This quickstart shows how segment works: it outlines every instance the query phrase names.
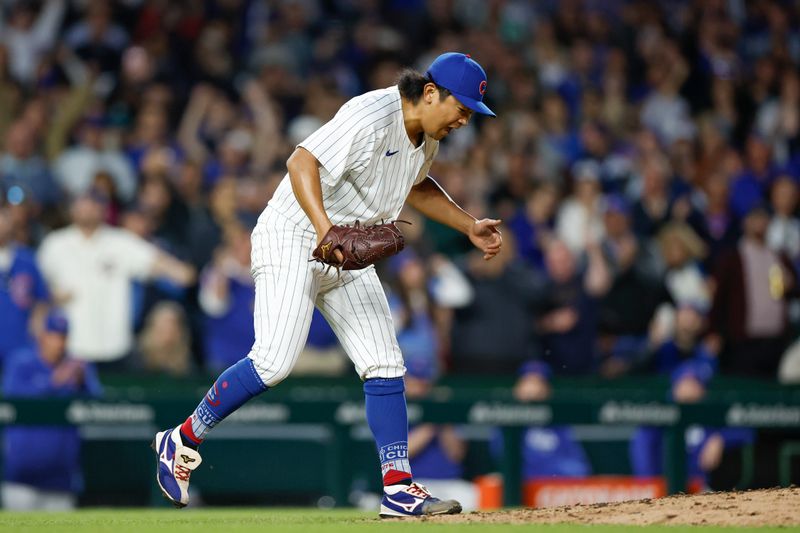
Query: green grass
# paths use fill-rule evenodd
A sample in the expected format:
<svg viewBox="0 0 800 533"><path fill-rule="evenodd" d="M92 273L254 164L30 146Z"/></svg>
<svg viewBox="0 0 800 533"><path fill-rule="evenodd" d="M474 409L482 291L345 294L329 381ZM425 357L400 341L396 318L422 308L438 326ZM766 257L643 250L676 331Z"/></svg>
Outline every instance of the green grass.
<svg viewBox="0 0 800 533"><path fill-rule="evenodd" d="M23 533L46 532L50 533L71 532L148 533L153 532L176 533L225 533L229 532L258 533L300 532L307 533L399 532L410 531L451 532L464 531L470 533L532 531L547 533L567 533L584 531L588 533L633 533L637 532L656 533L757 531L762 532L787 532L788 528L738 528L671 526L628 527L614 526L546 525L473 524L437 524L413 520L381 521L373 514L349 510L281 509L251 508L253 509L197 510L106 509L96 510L82 510L70 513L0 513L0 531Z"/></svg>

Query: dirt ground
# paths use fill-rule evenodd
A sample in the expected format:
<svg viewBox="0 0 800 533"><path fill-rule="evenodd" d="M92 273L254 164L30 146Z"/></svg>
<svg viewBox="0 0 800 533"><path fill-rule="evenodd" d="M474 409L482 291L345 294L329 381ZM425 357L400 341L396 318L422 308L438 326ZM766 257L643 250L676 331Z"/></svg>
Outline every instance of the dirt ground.
<svg viewBox="0 0 800 533"><path fill-rule="evenodd" d="M680 495L663 498L605 504L580 505L540 509L523 509L489 512L476 512L459 515L432 517L426 519L433 522L456 523L512 523L516 524L545 523L608 524L637 525L660 524L739 526L781 526L800 525L800 488L794 487L736 492L707 493L696 495Z"/></svg>

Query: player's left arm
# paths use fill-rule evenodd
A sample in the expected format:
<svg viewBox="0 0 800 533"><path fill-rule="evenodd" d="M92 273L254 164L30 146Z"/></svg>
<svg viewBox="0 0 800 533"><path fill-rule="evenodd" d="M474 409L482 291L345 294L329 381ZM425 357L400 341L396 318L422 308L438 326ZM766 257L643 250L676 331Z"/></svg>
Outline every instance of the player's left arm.
<svg viewBox="0 0 800 533"><path fill-rule="evenodd" d="M502 235L497 227L502 221L493 219L477 219L459 207L432 177L428 176L412 188L407 198L407 203L431 219L451 227L465 234L475 246L484 252L484 259L488 260L495 256L500 251L502 244Z"/></svg>

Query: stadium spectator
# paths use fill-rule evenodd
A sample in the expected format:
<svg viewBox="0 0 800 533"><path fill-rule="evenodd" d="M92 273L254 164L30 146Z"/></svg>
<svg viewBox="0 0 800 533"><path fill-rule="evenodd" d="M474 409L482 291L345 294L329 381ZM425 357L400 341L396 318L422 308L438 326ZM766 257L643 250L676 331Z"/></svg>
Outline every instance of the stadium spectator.
<svg viewBox="0 0 800 533"><path fill-rule="evenodd" d="M224 230L223 245L216 250L213 263L206 268L201 275L198 299L201 308L205 315L204 331L205 358L204 367L211 372L219 372L241 359L241 354L249 350L254 341L253 317L254 297L253 281L250 271L250 260L251 246L249 233L239 224L228 224Z"/></svg>
<svg viewBox="0 0 800 533"><path fill-rule="evenodd" d="M185 236L189 228L186 222L186 207L178 198L172 186L162 174L158 173L145 179L140 185L136 203L131 205L124 215L122 227L130 231L162 252L182 260L191 254L186 246L191 243ZM140 327L145 316L160 300L187 301L186 287L167 276L154 276L152 280L137 280L133 282L133 316L136 329ZM156 149L145 156L145 166L158 166L164 162L151 162L164 152Z"/></svg>
<svg viewBox="0 0 800 533"><path fill-rule="evenodd" d="M60 196L47 163L37 150L36 144L35 131L28 122L19 119L11 125L6 134L5 141L5 151L0 157L0 189L5 190L21 200L28 197L30 201L38 206L51 206L57 202Z"/></svg>
<svg viewBox="0 0 800 533"><path fill-rule="evenodd" d="M107 200L102 194L90 191L73 201L71 208L72 225L49 234L40 247L38 257L42 271L52 290L55 300L63 306L71 324L68 346L71 353L85 361L108 363L122 361L132 348L132 320L131 281L163 276L180 285L190 285L194 280L194 270L189 266L174 259L128 231L107 226L103 221Z"/></svg>
<svg viewBox="0 0 800 533"><path fill-rule="evenodd" d="M796 270L800 261L800 221L795 215L798 203L798 185L795 179L786 174L781 174L775 179L770 192L770 203L773 214L766 235L766 241L769 248L777 253L783 254L789 258Z"/></svg>
<svg viewBox="0 0 800 533"><path fill-rule="evenodd" d="M159 173L166 170L179 160L182 153L180 147L170 134L165 109L162 105L156 104L142 105L135 114L134 125L124 148L137 173ZM154 152L152 162L155 166L146 169L143 165L145 158L151 151Z"/></svg>
<svg viewBox="0 0 800 533"><path fill-rule="evenodd" d="M593 242L587 243L585 266L581 265L565 243L554 239L547 248L545 258L549 282L539 296L541 313L536 317L536 332L541 336L544 352L542 360L549 364L555 375L589 375L596 372L599 362L596 338L599 299L605 295L611 286L611 275L599 245Z"/></svg>
<svg viewBox="0 0 800 533"><path fill-rule="evenodd" d="M722 372L775 379L780 358L788 343L788 298L797 290L796 277L792 267L787 258L769 249L765 242L769 221L769 215L764 204L755 204L746 215L743 222L744 234L740 240L738 248L721 257L714 271L715 289L710 318L711 344L722 346L720 357Z"/></svg>
<svg viewBox="0 0 800 533"><path fill-rule="evenodd" d="M186 210L184 222L185 228L184 232L186 240L185 247L188 251L187 259L198 271L211 261L214 250L221 240L221 228L214 220L209 204L210 200L204 190L203 186L201 170L198 164L189 161L182 164L175 180L175 191L180 202L186 206Z"/></svg>
<svg viewBox="0 0 800 533"><path fill-rule="evenodd" d="M153 240L158 242L160 248L180 257L185 257L189 251L185 249L186 241L186 227L187 209L176 193L169 179L167 167L172 164L167 150L152 150L144 157L143 168L147 169L143 179L139 186L136 201L137 207L150 219L153 226Z"/></svg>
<svg viewBox="0 0 800 533"><path fill-rule="evenodd" d="M84 62L96 65L102 72L112 72L117 68L122 51L128 41L128 35L122 27L114 23L111 3L106 0L96 0L87 4L83 18L66 30L64 37L65 44L77 54Z"/></svg>
<svg viewBox="0 0 800 533"><path fill-rule="evenodd" d="M559 477L585 477L591 474L592 467L580 443L575 439L572 429L567 426L528 427L523 437L523 479L528 480ZM530 361L521 367L519 377L514 386L513 393L515 399L520 402L543 401L549 400L553 394L550 380L552 372L548 365L540 361Z"/></svg>
<svg viewBox="0 0 800 533"><path fill-rule="evenodd" d="M614 377L632 369L644 354L648 329L658 307L670 299L659 273L655 255L649 247L638 241L632 230L630 204L622 195L615 194L605 197L604 219L605 237L601 245L613 279L611 286L600 302L598 318L598 327L600 350L603 360L599 372L605 377Z"/></svg>
<svg viewBox="0 0 800 533"><path fill-rule="evenodd" d="M209 85L199 84L193 89L180 123L178 140L190 159L203 168L204 181L206 185L212 184L219 178L222 171L219 165L211 165L207 162L233 126L236 118L235 108L228 98L220 91Z"/></svg>
<svg viewBox="0 0 800 533"><path fill-rule="evenodd" d="M413 361L419 359L422 367L431 369L429 379L438 375L438 361L441 345L435 321L436 305L429 292L427 273L423 262L411 249L407 249L397 256L390 259L390 267L395 283L388 296L388 300L400 348L407 366Z"/></svg>
<svg viewBox="0 0 800 533"><path fill-rule="evenodd" d="M572 253L578 255L584 253L588 242L599 242L603 237L602 208L602 200L599 165L595 161L587 160L576 163L572 169L572 175L574 182L573 194L565 199L560 208L557 215L555 232L558 238L565 243Z"/></svg>
<svg viewBox="0 0 800 533"><path fill-rule="evenodd" d="M484 261L481 255L470 255L465 259L464 272L472 288L473 296L469 302L455 310L450 338L453 370L459 373L482 374L490 373L509 374L523 362L539 355L540 349L531 326L534 320L534 313L543 292L543 279L526 266L515 259L517 252L512 238L505 236L502 251L490 261Z"/></svg>
<svg viewBox="0 0 800 533"><path fill-rule="evenodd" d="M771 146L773 158L782 166L790 163L791 153L796 147L796 140L800 131L800 79L796 71L786 68L781 77L779 94L772 96L759 106L755 119L755 129L760 136L768 141Z"/></svg>
<svg viewBox="0 0 800 533"><path fill-rule="evenodd" d="M542 96L541 106L542 132L537 150L543 164L545 177L552 180L557 180L565 169L569 169L576 161L580 153L580 141L577 130L571 126L571 119L567 105L562 96L556 92L548 92Z"/></svg>
<svg viewBox="0 0 800 533"><path fill-rule="evenodd" d="M670 222L660 232L658 236L659 251L664 263L665 271L665 284L671 299L676 305L689 304L704 309L710 308L710 290L700 263L707 253L705 245L693 230L687 224L680 222Z"/></svg>
<svg viewBox="0 0 800 533"><path fill-rule="evenodd" d="M735 214L740 217L744 217L754 207L767 199L769 189L777 173L777 169L773 161L769 146L765 140L753 133L748 137L744 152L745 165L741 173L734 177L731 186L731 201Z"/></svg>
<svg viewBox="0 0 800 533"><path fill-rule="evenodd" d="M707 308L693 306L692 304L685 303L679 305L676 311L674 328L666 333L654 328L651 332L650 343L653 350L651 361L652 369L659 374L667 374L680 367L688 373L692 368L696 367L711 375L702 379L706 382L716 371L717 367L716 354L710 351L700 340L700 334L705 328ZM679 393L678 397L685 398Z"/></svg>
<svg viewBox="0 0 800 533"><path fill-rule="evenodd" d="M661 153L653 155L645 155L639 165L640 178L636 185L641 187L638 199L633 206L632 213L633 227L636 234L643 239L649 239L656 235L663 226L670 220L672 203L670 195L671 169L667 160Z"/></svg>
<svg viewBox="0 0 800 533"><path fill-rule="evenodd" d="M49 227L44 221L51 221L42 215L42 211L39 206L34 204L30 197L25 195L20 188L12 188L6 192L5 205L10 213L12 228L12 240L20 245L27 246L33 249L37 248L44 236L49 231Z"/></svg>
<svg viewBox="0 0 800 533"><path fill-rule="evenodd" d="M722 171L715 171L706 178L705 185L702 192L704 197L705 208L699 217L692 220L687 221L704 240L708 247L708 255L703 265L710 270L723 252L735 247L739 237L741 224L739 219L732 210L730 204L730 188L727 176Z"/></svg>
<svg viewBox="0 0 800 533"><path fill-rule="evenodd" d="M95 184L95 176L100 172L108 172L117 197L124 202L129 202L134 198L137 180L129 160L119 149L107 146L109 140L107 118L101 115L87 115L82 119L77 131L78 143L62 151L53 164L55 179L63 190L72 197L83 194ZM66 108L59 113L70 112ZM59 147L50 147L55 152Z"/></svg>
<svg viewBox="0 0 800 533"><path fill-rule="evenodd" d="M35 260L35 256L29 248L16 244L12 239L12 218L10 208L0 205L0 318L0 369L12 353L32 344L31 332L43 318L49 296L49 292Z"/></svg>
<svg viewBox="0 0 800 533"><path fill-rule="evenodd" d="M80 453L81 443L77 427L39 426L9 426L4 432L2 501L4 509L19 511L64 511L75 507L78 495L82 489L82 479ZM64 398L84 396L99 396L102 390L92 365L74 358L66 347L68 324L64 315L57 311L51 311L47 318L35 346L18 350L9 357L3 372L3 395L7 398Z"/></svg>
<svg viewBox="0 0 800 533"><path fill-rule="evenodd" d="M657 304L664 298L655 255L650 247L638 240L632 230L631 205L622 195L607 195L604 201L603 219L605 237L601 244L602 249L613 277L613 284L603 300L600 322L601 331L617 334L644 335Z"/></svg>
<svg viewBox="0 0 800 533"><path fill-rule="evenodd" d="M244 87L241 97L253 119L247 123L237 118L236 109L223 93L203 84L195 88L181 122L179 136L179 141L190 158L203 166L204 182L208 187L224 176L240 177L265 173L275 162L281 146L275 140L280 134L278 130L279 124L274 108L275 104L259 82L251 80Z"/></svg>
<svg viewBox="0 0 800 533"><path fill-rule="evenodd" d="M58 31L67 6L67 0L47 0L38 11L34 2L22 1L2 4L6 13L0 12L0 41L7 47L10 59L9 70L16 81L24 86L33 86L37 76L37 70L43 57L55 48L59 35Z"/></svg>
<svg viewBox="0 0 800 533"><path fill-rule="evenodd" d="M697 403L705 397L709 383L717 371L717 357L701 340L700 334L705 327L705 316L703 311L685 304L677 310L674 334L661 337L655 332L651 338L653 349L651 365L655 372L670 376L671 384L670 398L677 403ZM686 431L685 438L687 453L687 471L690 485L703 490L708 490L709 474L718 468L723 458L725 448L738 447L753 442L753 431L745 428L710 428L692 426ZM664 442L664 428L642 427L636 430L630 442L631 465L634 475L644 477L663 475Z"/></svg>
<svg viewBox="0 0 800 533"><path fill-rule="evenodd" d="M123 203L118 194L112 175L105 171L100 171L95 174L90 188L108 199L107 204L105 218L105 222L110 225L119 225L123 207Z"/></svg>
<svg viewBox="0 0 800 533"><path fill-rule="evenodd" d="M162 301L155 306L146 317L144 326L138 337L135 366L149 373L161 373L176 377L182 377L188 375L192 370L191 339L185 311L179 304L169 301Z"/></svg>
<svg viewBox="0 0 800 533"><path fill-rule="evenodd" d="M680 89L689 73L688 64L679 49L678 44L662 37L659 44L648 53L647 82L651 91L644 101L641 110L641 123L656 134L660 142L667 146L679 139L692 134L693 126L688 102L680 95Z"/></svg>
<svg viewBox="0 0 800 533"><path fill-rule="evenodd" d="M451 340L449 336L454 310L466 306L472 301L474 294L469 282L457 267L444 256L436 254L426 260L415 252L411 247L388 262L389 285L387 296L401 350L406 360L418 357L426 359L431 352L437 356L437 367L445 368L446 364L438 359L448 353Z"/></svg>
<svg viewBox="0 0 800 533"><path fill-rule="evenodd" d="M532 268L540 272L544 271L544 251L549 241L553 236L555 211L559 200L559 193L555 186L547 182L540 182L534 186L522 205L508 222L508 227L513 233L517 244L519 256Z"/></svg>

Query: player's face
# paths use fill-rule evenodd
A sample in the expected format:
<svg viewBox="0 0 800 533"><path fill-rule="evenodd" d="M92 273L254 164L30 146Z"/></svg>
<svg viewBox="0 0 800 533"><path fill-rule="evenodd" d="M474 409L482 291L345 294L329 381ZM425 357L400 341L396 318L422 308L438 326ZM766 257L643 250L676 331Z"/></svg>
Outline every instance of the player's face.
<svg viewBox="0 0 800 533"><path fill-rule="evenodd" d="M425 96L429 104L426 108L427 112L423 118L423 128L426 134L437 140L440 140L448 135L452 131L466 125L471 118L473 111L466 107L452 95L442 100L439 96L438 90L431 83L426 89Z"/></svg>

